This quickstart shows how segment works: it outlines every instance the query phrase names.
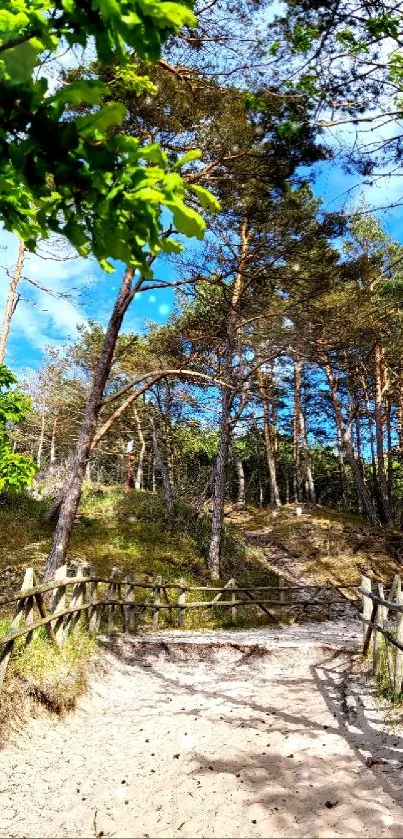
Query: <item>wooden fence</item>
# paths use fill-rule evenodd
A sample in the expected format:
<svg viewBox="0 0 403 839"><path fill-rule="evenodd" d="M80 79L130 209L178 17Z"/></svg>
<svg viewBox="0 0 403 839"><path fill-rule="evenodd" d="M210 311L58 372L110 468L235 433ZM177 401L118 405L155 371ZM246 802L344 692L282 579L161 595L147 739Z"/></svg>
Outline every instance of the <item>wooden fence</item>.
<svg viewBox="0 0 403 839"><path fill-rule="evenodd" d="M152 628L158 630L161 612L165 613L167 625L184 627L186 614L196 609L230 609L231 621L235 623L239 608L255 607L266 615L272 623L277 623L281 612L299 607L305 611L308 607L318 607L330 617L333 604L344 602L334 598L334 587L288 585L281 577L278 585L253 587L239 585L233 577L223 586L190 586L183 578L176 582L164 582L161 576L134 581L129 574L123 577L114 569L109 577L98 576L88 565L79 565L70 576L66 565L58 569L53 580L39 585L33 568L26 569L21 591L0 598L0 608L14 607L14 616L5 635L0 635L0 688L16 640L25 636L25 643L29 645L35 630L44 626L52 643L62 647L69 631L82 615L89 631L94 634L99 633L102 624L106 632L112 633L118 628L125 632L137 632L140 622L151 619ZM213 595L207 600L193 599L196 592L205 592ZM142 600L136 600L136 593L141 593ZM340 586L339 592L349 586Z"/></svg>
<svg viewBox="0 0 403 839"><path fill-rule="evenodd" d="M359 590L363 599L363 608L361 618L363 622L363 654L367 655L372 639L372 670L375 676L381 672L382 662L382 652L384 648L388 674L395 693L400 694L402 689L403 675L403 596L401 579L400 575L395 575L389 591L386 596L383 583L375 583L378 593L372 592L372 582L369 577L363 576Z"/></svg>

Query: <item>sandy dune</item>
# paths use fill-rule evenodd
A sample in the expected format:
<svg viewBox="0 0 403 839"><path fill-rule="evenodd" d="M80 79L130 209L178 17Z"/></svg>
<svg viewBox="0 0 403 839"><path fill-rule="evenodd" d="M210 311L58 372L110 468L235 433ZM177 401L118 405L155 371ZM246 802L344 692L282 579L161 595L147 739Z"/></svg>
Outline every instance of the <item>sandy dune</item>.
<svg viewBox="0 0 403 839"><path fill-rule="evenodd" d="M344 684L349 666L348 656L340 652L340 639L346 636L342 625L325 623L300 632L295 627L278 632L260 630L237 633L219 633L220 646L212 646L211 633L173 633L138 641L122 637L106 643L109 674L94 680L91 693L82 700L78 709L62 722L45 716L31 721L18 740L0 753L0 837L9 837L295 837L403 837L403 783L400 779L403 745L401 733L385 734L372 698L366 708L350 702L350 725L346 725ZM356 644L361 629L357 623L347 642L350 647Z"/></svg>

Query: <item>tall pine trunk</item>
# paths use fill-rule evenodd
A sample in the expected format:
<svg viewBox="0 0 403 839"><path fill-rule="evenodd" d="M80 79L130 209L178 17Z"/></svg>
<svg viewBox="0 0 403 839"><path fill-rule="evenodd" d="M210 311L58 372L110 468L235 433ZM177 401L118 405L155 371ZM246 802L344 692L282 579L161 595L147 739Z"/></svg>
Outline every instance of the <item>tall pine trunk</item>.
<svg viewBox="0 0 403 839"><path fill-rule="evenodd" d="M41 419L41 429L39 438L36 462L38 469L42 468L41 467L42 456L44 440L45 430L45 413L43 409Z"/></svg>
<svg viewBox="0 0 403 839"><path fill-rule="evenodd" d="M56 461L56 438L57 420L58 418L56 413L52 425L52 431L50 445L50 465L53 466Z"/></svg>
<svg viewBox="0 0 403 839"><path fill-rule="evenodd" d="M138 490L142 489L143 485L143 468L146 446L144 435L142 429L139 415L136 408L134 403L133 410L134 416L136 424L137 434L139 441L140 446L139 451L138 462L135 481L135 489Z"/></svg>
<svg viewBox="0 0 403 839"><path fill-rule="evenodd" d="M273 444L273 436L270 430L270 424L268 398L264 383L264 375L259 367L257 378L259 391L263 412L263 427L265 450L269 476L270 498L270 506L275 507L281 507L281 502L277 478L275 446Z"/></svg>
<svg viewBox="0 0 403 839"><path fill-rule="evenodd" d="M87 404L72 464L64 485L60 510L51 548L46 565L44 579L49 580L53 578L55 572L65 561L70 537L78 507L87 464L101 406L105 386L110 372L117 339L124 315L138 288L140 281L132 288L134 272L132 268L127 268L125 272L105 335L101 352L93 377Z"/></svg>
<svg viewBox="0 0 403 839"><path fill-rule="evenodd" d="M241 457L235 446L233 448L233 455L236 473L237 473L238 484L237 501L237 507L241 510L245 509L245 474L243 462Z"/></svg>
<svg viewBox="0 0 403 839"><path fill-rule="evenodd" d="M357 493L361 501L364 510L371 524L375 526L379 525L379 518L364 481L360 466L355 456L349 433L344 421L338 391L337 383L334 376L329 362L325 361L323 365L328 378L334 410L337 430L340 441L341 449L346 461L350 466Z"/></svg>
<svg viewBox="0 0 403 839"><path fill-rule="evenodd" d="M388 499L392 517L393 517L393 457L392 434L392 405L390 397L386 397L386 422L387 444L387 481Z"/></svg>
<svg viewBox="0 0 403 839"><path fill-rule="evenodd" d="M300 415L301 445L301 450L306 494L308 501L314 504L316 503L316 493L308 444L306 424L305 415L301 406Z"/></svg>
<svg viewBox="0 0 403 839"><path fill-rule="evenodd" d="M0 365L4 363L7 342L11 324L11 320L18 302L17 288L20 281L25 257L26 249L25 245L20 240L17 259L14 271L9 286L0 335Z"/></svg>
<svg viewBox="0 0 403 839"><path fill-rule="evenodd" d="M374 366L375 388L375 430L376 440L377 466L381 504L384 522L389 523L392 518L392 513L390 505L384 458L384 438L383 405L382 382L382 349L379 343L377 342L374 349Z"/></svg>
<svg viewBox="0 0 403 839"><path fill-rule="evenodd" d="M222 390L219 450L216 463L213 486L213 502L211 532L208 560L208 569L213 579L219 579L222 538L223 532L226 475L229 451L230 429L230 414L233 401L233 391L224 385ZM239 321L239 310L243 287L248 247L247 221L243 220L241 225L240 236L240 250L237 271L233 283L231 291L230 309L227 324L227 331L224 349L224 361L223 368L227 382L232 382L234 378L233 371L233 358L237 348L237 337Z"/></svg>
<svg viewBox="0 0 403 839"><path fill-rule="evenodd" d="M155 466L161 477L163 486L164 498L167 510L170 515L172 515L174 508L174 498L173 489L169 472L160 451L156 429L154 420L151 416L150 421L152 432L152 438Z"/></svg>
<svg viewBox="0 0 403 839"><path fill-rule="evenodd" d="M294 402L293 425L293 443L294 465L294 502L300 501L301 481L300 441L300 425L301 403L301 379L302 367L300 359L296 354L294 366Z"/></svg>
<svg viewBox="0 0 403 839"><path fill-rule="evenodd" d="M208 566L212 579L217 580L220 578L220 565L224 512L226 477L229 448L230 430L229 420L232 401L232 393L226 388L222 388L220 428L219 449L215 466L213 488L213 500L211 533L211 537L209 549Z"/></svg>

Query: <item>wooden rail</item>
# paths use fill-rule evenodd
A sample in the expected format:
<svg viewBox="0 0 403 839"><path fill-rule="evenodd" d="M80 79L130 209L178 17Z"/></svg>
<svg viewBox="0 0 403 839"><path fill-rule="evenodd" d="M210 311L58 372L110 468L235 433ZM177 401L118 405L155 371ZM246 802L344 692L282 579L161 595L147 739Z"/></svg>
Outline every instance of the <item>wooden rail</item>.
<svg viewBox="0 0 403 839"><path fill-rule="evenodd" d="M372 641L372 671L374 675L379 675L382 670L382 653L384 652L389 679L397 696L401 693L403 680L403 596L401 578L399 574L394 576L388 596L385 596L383 583L377 583L378 594L372 591L372 581L368 576L363 576L358 590L362 596L363 607L361 617L363 624L363 654L367 655ZM388 614L392 613L392 619ZM381 643L383 638L383 648Z"/></svg>
<svg viewBox="0 0 403 839"><path fill-rule="evenodd" d="M6 633L0 637L0 689L15 642L25 636L28 644L37 630L44 626L52 643L59 647L63 646L69 631L82 615L89 631L94 634L99 633L103 619L106 630L111 634L118 626L125 632L137 632L141 620L150 612L153 629L158 629L161 612L165 614L167 623L183 627L187 611L220 608L231 609L231 621L236 622L238 608L253 607L263 612L275 624L283 610L312 607L326 608L330 616L332 604L346 601L333 599L331 586L287 585L283 579L278 585L256 586L240 585L233 577L224 585L187 585L185 580L164 582L160 576L135 581L127 574L123 579L115 568L109 577L96 574L88 565L79 565L73 576L68 574L67 566L58 569L54 580L44 583L38 583L33 569L26 570L21 590L0 598L0 607L15 606L14 616ZM211 600L192 599L194 592L211 592ZM168 593L177 591L177 601L172 600ZM136 601L136 591L142 592L142 601ZM314 592L322 592L322 598L315 598ZM338 589L351 587L341 585Z"/></svg>

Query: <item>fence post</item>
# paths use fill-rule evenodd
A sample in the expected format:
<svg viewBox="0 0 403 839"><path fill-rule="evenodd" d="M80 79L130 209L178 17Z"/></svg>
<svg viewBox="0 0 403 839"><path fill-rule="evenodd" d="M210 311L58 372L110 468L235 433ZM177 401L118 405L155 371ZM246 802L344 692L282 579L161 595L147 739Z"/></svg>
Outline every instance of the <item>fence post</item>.
<svg viewBox="0 0 403 839"><path fill-rule="evenodd" d="M101 606L93 605L89 611L89 630L91 634L95 634L99 631L101 616ZM95 603L98 599L98 584L95 580L89 583L89 603ZM92 566L90 569L90 576L95 576L95 570Z"/></svg>
<svg viewBox="0 0 403 839"><path fill-rule="evenodd" d="M131 632L135 632L135 619L134 608L131 604L134 599L134 588L131 581L131 576L129 573L125 578L125 589L124 600L126 601L127 605L124 606L125 614L125 631Z"/></svg>
<svg viewBox="0 0 403 839"><path fill-rule="evenodd" d="M371 619L372 607L372 603L370 598L363 594L363 606L362 617L369 620ZM361 589L365 591L371 592L371 579L366 576L362 576L361 581ZM365 644L366 637L368 628L370 631L370 628L364 621L363 626L363 643Z"/></svg>
<svg viewBox="0 0 403 839"><path fill-rule="evenodd" d="M66 586L61 586L53 591L53 595L51 603L51 610L57 617L57 612L63 611L66 607ZM65 638L64 624L65 620L63 616L50 623L54 631L57 642L59 646L63 645ZM65 564L57 569L54 575L54 580L56 581L67 578L67 565Z"/></svg>
<svg viewBox="0 0 403 839"><path fill-rule="evenodd" d="M332 614L332 587L329 581L327 581L326 584L326 590L327 598L326 596L327 604L327 612L328 620L331 620Z"/></svg>
<svg viewBox="0 0 403 839"><path fill-rule="evenodd" d="M178 616L178 625L183 626L185 622L186 608L186 592L185 588L186 582L184 578L180 578L179 582L180 588L180 592L178 598L178 605L179 609Z"/></svg>
<svg viewBox="0 0 403 839"><path fill-rule="evenodd" d="M26 598L25 605L25 622L28 626L34 622L34 596L29 596L31 597ZM25 573L25 577L24 581L25 585L25 588L34 588L34 572L33 568L28 568ZM28 632L25 638L25 647L31 642L33 637L33 632Z"/></svg>
<svg viewBox="0 0 403 839"><path fill-rule="evenodd" d="M380 672L381 658L381 653L382 635L374 626L373 631L373 674L376 675ZM378 603L375 614L374 623L379 625L382 629L384 625L384 607ZM383 585L378 583L378 595L383 598L384 594Z"/></svg>
<svg viewBox="0 0 403 839"><path fill-rule="evenodd" d="M232 604L231 609L231 620L234 624L236 621L236 606ZM230 585L229 587L233 590L236 586L236 581L234 578L229 581ZM234 604L236 600L236 593L232 590L231 597L231 602Z"/></svg>
<svg viewBox="0 0 403 839"><path fill-rule="evenodd" d="M396 647L395 654L395 663L394 686L395 694L400 694L402 689L403 675L403 652ZM396 612L396 641L403 645L403 612ZM403 594L401 590L401 579L399 575L396 593L396 605L403 606Z"/></svg>
<svg viewBox="0 0 403 839"><path fill-rule="evenodd" d="M23 595L24 590L31 587L30 583L30 573L33 569L27 569L25 573L21 589L21 599L17 602L13 619L10 628L10 633L18 628L21 622L21 618L25 608L25 599ZM0 690L2 685L12 650L14 645L14 641L11 641L0 650Z"/></svg>
<svg viewBox="0 0 403 839"><path fill-rule="evenodd" d="M85 582L77 582L73 587L70 603L70 608L81 606L84 602L85 586ZM80 611L77 612L67 617L66 634L68 634L69 628L73 628L78 622L80 618ZM76 572L76 576L79 580L84 579L84 574L86 566L84 564L80 564L77 568Z"/></svg>
<svg viewBox="0 0 403 839"><path fill-rule="evenodd" d="M49 614L46 609L44 599L42 593L37 592L34 596L39 613L41 618L46 618ZM45 628L50 639L57 647L59 646L54 632L50 623L45 624ZM33 578L33 583L35 587L39 584L35 573L34 571Z"/></svg>
<svg viewBox="0 0 403 839"><path fill-rule="evenodd" d="M284 581L284 577L280 575L278 579L279 579L279 586L278 584L279 592L279 599L281 603L285 602Z"/></svg>
<svg viewBox="0 0 403 839"><path fill-rule="evenodd" d="M110 582L107 593L106 599L114 599L116 592L116 581L118 577L118 569L114 567L111 572ZM115 614L115 605L108 605L108 633L113 633L115 630L114 614Z"/></svg>
<svg viewBox="0 0 403 839"><path fill-rule="evenodd" d="M153 628L156 629L158 628L159 614L161 585L162 583L162 576L156 576L154 583L154 605L152 619Z"/></svg>

